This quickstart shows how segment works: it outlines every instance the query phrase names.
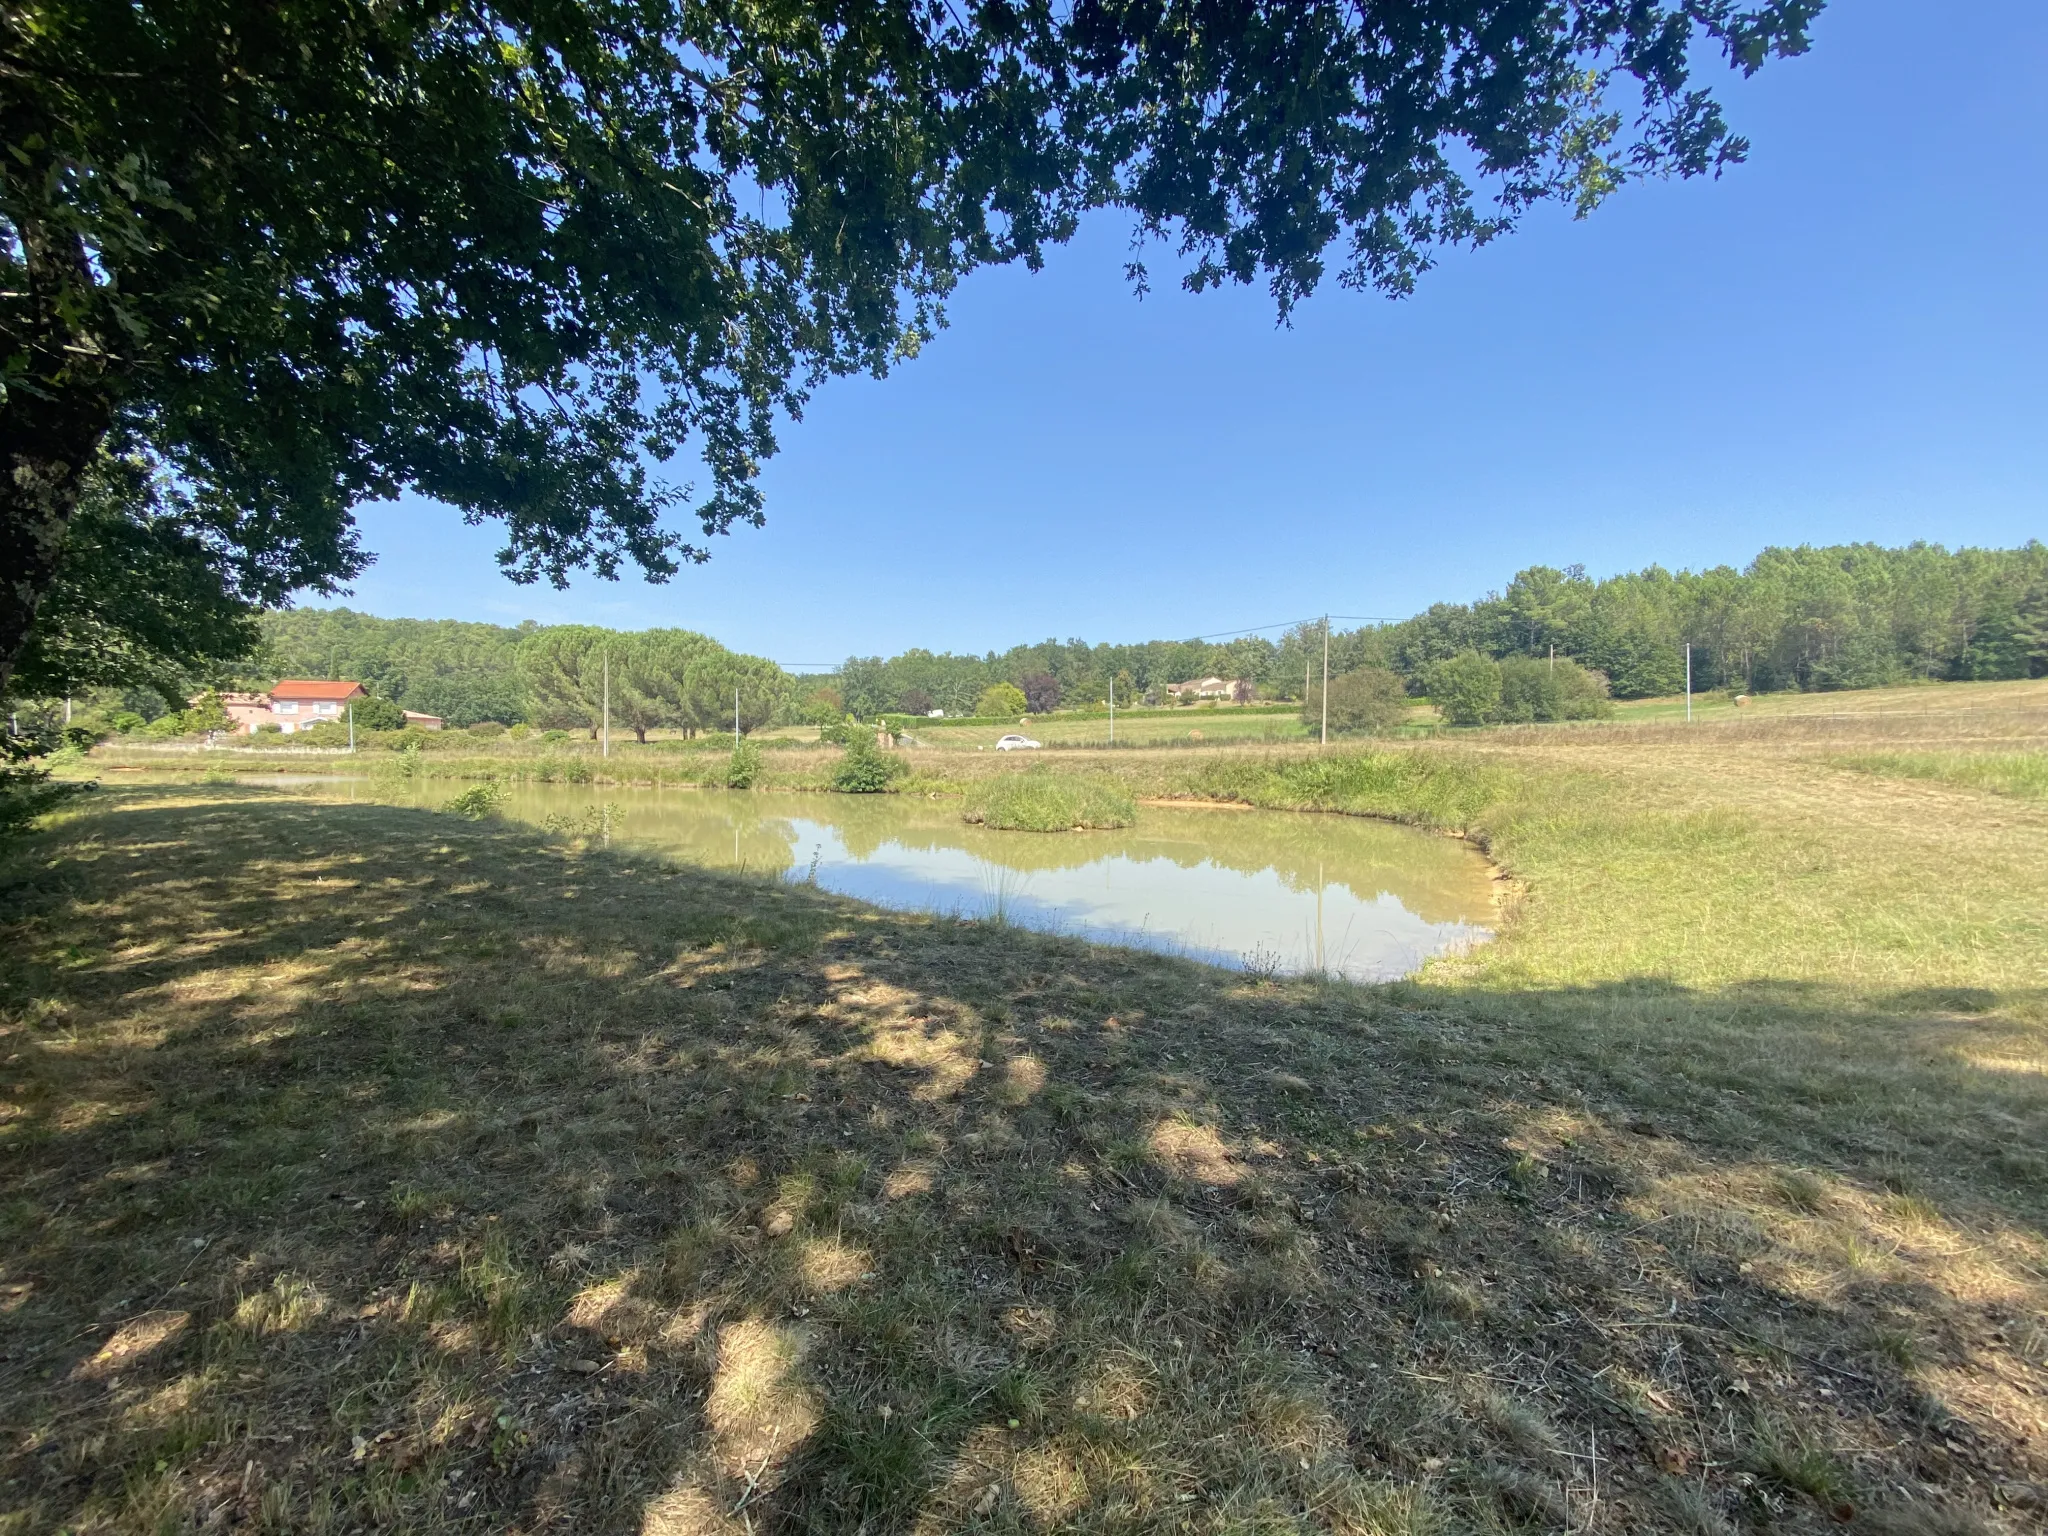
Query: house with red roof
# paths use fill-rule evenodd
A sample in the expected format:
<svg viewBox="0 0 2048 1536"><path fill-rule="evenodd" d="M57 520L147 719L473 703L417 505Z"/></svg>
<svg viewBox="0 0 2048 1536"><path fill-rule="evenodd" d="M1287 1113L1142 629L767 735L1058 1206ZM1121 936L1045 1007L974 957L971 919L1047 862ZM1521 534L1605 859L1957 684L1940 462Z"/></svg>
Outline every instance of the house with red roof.
<svg viewBox="0 0 2048 1536"><path fill-rule="evenodd" d="M367 690L355 682L287 679L276 684L269 692L269 715L287 735L315 724L345 719L349 701L367 696Z"/></svg>

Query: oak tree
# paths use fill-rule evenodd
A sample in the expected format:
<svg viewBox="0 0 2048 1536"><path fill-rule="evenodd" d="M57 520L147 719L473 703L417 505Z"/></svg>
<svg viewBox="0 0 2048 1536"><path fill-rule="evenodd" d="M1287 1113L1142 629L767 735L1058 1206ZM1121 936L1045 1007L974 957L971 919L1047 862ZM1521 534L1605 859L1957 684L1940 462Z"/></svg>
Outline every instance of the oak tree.
<svg viewBox="0 0 2048 1536"><path fill-rule="evenodd" d="M332 590L364 564L351 508L409 490L504 526L503 570L520 582L636 568L657 581L706 551L672 524L686 510L706 536L762 519L758 467L821 378L886 370L924 344L958 278L979 264L1038 259L1092 207L1117 207L1179 254L1190 287L1264 279L1284 315L1335 266L1340 281L1402 294L1444 246L1491 240L1545 199L1586 212L1631 176L1714 173L1745 150L1692 70L1710 47L1744 72L1802 48L1821 0L484 0L13 0L0 10L0 689L5 687L60 569L86 476L109 439L135 446L180 489L179 525L240 601L274 605L296 589ZM709 484L694 500L661 468L686 444L705 461Z"/></svg>

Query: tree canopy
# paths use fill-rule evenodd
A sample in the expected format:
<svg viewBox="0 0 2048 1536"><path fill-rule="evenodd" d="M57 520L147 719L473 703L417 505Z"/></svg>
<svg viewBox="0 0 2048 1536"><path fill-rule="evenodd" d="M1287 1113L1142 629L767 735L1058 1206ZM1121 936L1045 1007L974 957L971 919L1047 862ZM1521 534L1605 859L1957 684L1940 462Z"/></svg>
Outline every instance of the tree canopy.
<svg viewBox="0 0 2048 1536"><path fill-rule="evenodd" d="M696 728L687 691L687 679L693 663L723 653L723 648L707 636L678 629L657 629L621 637L624 643L617 647L614 708L615 717L645 742L647 730L662 728Z"/></svg>
<svg viewBox="0 0 2048 1536"><path fill-rule="evenodd" d="M1471 603L1438 603L1401 622L1332 629L1330 651L1333 678L1367 667L1392 669L1415 692L1425 692L1433 665L1471 650L1491 659L1558 656L1603 674L1617 698L1675 693L1684 685L1686 644L1690 642L1697 687L1758 690L1851 688L1908 680L2048 677L2048 544L2006 550L1856 545L1765 549L1746 567L1672 572L1656 566L1595 580L1580 568L1533 567L1516 574L1504 589ZM1067 704L1104 702L1114 678L1120 707L1184 681L1211 676L1254 682L1261 697L1300 699L1320 674L1322 629L1318 619L1279 634L1107 644L1050 639L976 657L914 649L890 658L849 658L837 679L848 709L865 717L893 708L906 689L919 687L950 713L969 713L989 686L1049 674Z"/></svg>
<svg viewBox="0 0 2048 1536"><path fill-rule="evenodd" d="M1190 287L1265 279L1283 315L1336 264L1341 282L1403 294L1444 246L1489 241L1544 199L1586 212L1632 176L1713 173L1745 152L1692 68L1709 47L1742 72L1803 48L1820 0L1266 0L981 0L716 0L327 0L255 8L230 0L20 0L0 18L0 687L5 685L57 574L85 476L110 436L176 479L179 519L231 595L262 605L345 581L365 560L349 510L411 489L504 526L503 569L521 582L635 568L659 580L706 550L672 525L685 503L705 536L763 516L757 470L812 387L833 373L883 373L929 338L960 275L983 263L1037 260L1092 207L1118 207L1177 252ZM662 469L687 443L709 472L696 498Z"/></svg>
<svg viewBox="0 0 2048 1536"><path fill-rule="evenodd" d="M1500 665L1500 694L1481 703L1488 720L1573 719L1605 712L1607 694L1630 699L1679 689L1689 641L1699 689L1835 689L1913 680L2048 677L2048 544L2005 550L1860 546L1769 548L1742 570L1667 571L1655 566L1596 580L1576 568L1531 567L1476 603L1439 603L1404 621L1331 632L1332 728L1368 729L1339 722L1353 673L1390 671L1412 695L1429 691L1437 664L1469 652ZM1038 673L1058 682L1063 706L1099 707L1113 680L1120 709L1163 695L1169 685L1212 675L1254 683L1258 699L1308 701L1318 723L1322 625L1314 620L1279 635L1101 644L1050 640L975 657L914 649L894 658L853 658L836 677L791 678L763 658L736 657L710 638L684 631L382 619L344 609L302 608L260 615L253 660L200 671L216 687L262 689L284 676L348 677L406 708L441 716L456 728L486 721L591 727L599 720L603 653L611 652L614 727L723 732L731 728L733 687L740 687L744 731L772 722L824 724L893 712L920 691L948 714L1016 719L1030 707L1018 681ZM120 684L92 707L155 716L195 691L155 680L154 662L128 673L129 652L85 651L90 668L63 674L36 660L51 695L105 681ZM70 602L96 601L130 627L156 624L150 608L119 596L120 561L95 561Z"/></svg>
<svg viewBox="0 0 2048 1536"><path fill-rule="evenodd" d="M41 616L18 660L12 686L23 696L56 697L104 686L144 687L179 698L187 676L249 652L260 634L252 610L223 579L218 548L192 527L182 493L140 456L101 453L87 473L55 575L43 599Z"/></svg>
<svg viewBox="0 0 2048 1536"><path fill-rule="evenodd" d="M791 682L771 660L733 653L704 635L672 628L623 633L587 626L535 627L521 638L516 656L528 718L539 725L598 728L608 686L612 722L645 740L649 729L675 729L690 733L731 729L736 718L743 734L768 723L788 701Z"/></svg>
<svg viewBox="0 0 2048 1536"><path fill-rule="evenodd" d="M511 724L527 719L527 699L517 663L520 640L540 628L536 624L514 627L448 620L384 619L342 608L307 607L264 614L257 622L262 639L251 658L226 673L235 686L260 689L283 677L341 678L359 681L374 694L394 700L404 708L441 717L454 728L490 720Z"/></svg>

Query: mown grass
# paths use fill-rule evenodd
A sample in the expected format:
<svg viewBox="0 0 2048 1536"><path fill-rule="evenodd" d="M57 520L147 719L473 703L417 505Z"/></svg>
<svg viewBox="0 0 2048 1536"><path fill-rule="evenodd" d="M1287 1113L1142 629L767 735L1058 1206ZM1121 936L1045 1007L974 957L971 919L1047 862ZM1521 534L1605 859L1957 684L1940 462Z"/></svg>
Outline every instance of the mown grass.
<svg viewBox="0 0 2048 1536"><path fill-rule="evenodd" d="M1834 739L1651 731L1480 735L1458 750L1114 760L1126 788L1390 814L1480 837L1524 891L1500 942L1406 984L1370 989L1249 977L987 925L881 914L803 888L711 874L422 810L324 804L234 786L109 790L15 851L1 870L0 1044L2 1530L593 1530L2034 1531L2048 1506L2048 806L1939 781L1902 781L1831 766Z"/></svg>
<svg viewBox="0 0 2048 1536"><path fill-rule="evenodd" d="M969 822L1001 830L1048 832L1129 827L1138 819L1135 799L1122 785L1104 777L1057 774L1038 766L1025 772L1001 775L971 787L962 817Z"/></svg>

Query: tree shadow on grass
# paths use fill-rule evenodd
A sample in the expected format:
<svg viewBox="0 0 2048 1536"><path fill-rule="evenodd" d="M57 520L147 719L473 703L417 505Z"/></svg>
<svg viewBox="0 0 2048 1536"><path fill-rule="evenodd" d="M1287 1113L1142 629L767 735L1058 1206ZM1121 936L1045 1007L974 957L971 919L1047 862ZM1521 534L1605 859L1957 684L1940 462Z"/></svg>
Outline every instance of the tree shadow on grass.
<svg viewBox="0 0 2048 1536"><path fill-rule="evenodd" d="M4 1516L17 1529L533 1530L1570 1529L2026 1529L2044 1478L2040 998L1889 997L1762 981L1707 996L1647 980L1548 994L1257 982L1172 960L982 925L884 914L807 890L393 808L320 806L234 791L121 795L15 854L5 895L6 1200L0 1230Z"/></svg>

